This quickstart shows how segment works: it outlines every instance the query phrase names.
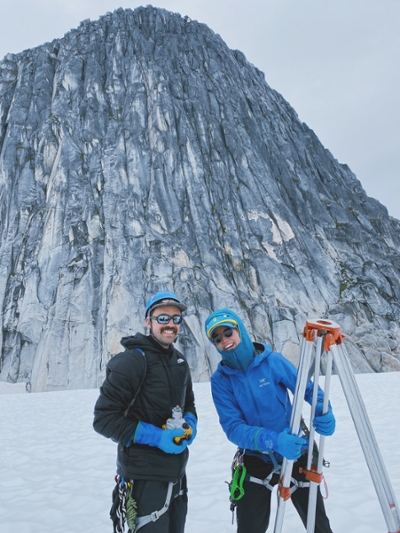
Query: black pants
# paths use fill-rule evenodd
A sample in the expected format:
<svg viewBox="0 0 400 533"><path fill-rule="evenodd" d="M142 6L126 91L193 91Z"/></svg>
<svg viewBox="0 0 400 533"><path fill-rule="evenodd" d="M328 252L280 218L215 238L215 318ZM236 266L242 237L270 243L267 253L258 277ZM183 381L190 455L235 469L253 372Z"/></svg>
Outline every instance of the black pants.
<svg viewBox="0 0 400 533"><path fill-rule="evenodd" d="M265 533L268 528L270 516L271 491L264 486L253 482L245 481L244 486L245 494L237 503L237 533ZM297 511L306 528L309 488L298 488L291 494L291 500ZM332 533L327 515L326 514L322 496L318 487L316 512L315 533ZM260 460L246 457L245 462L248 473L253 476L263 479L272 471L272 466L264 464L257 470L257 465ZM304 474L299 472L299 467L305 467L307 457L303 457L294 463L292 477L297 480L302 481L306 481ZM279 481L279 475L275 473L270 482L274 487Z"/></svg>
<svg viewBox="0 0 400 533"><path fill-rule="evenodd" d="M170 505L168 511L161 516L158 520L148 523L139 529L137 533L184 533L187 510L187 499L186 476L174 485ZM155 511L161 510L165 504L168 486L168 482L144 480L134 480L132 495L137 504L137 516L139 517L148 515ZM182 495L177 494L182 490Z"/></svg>

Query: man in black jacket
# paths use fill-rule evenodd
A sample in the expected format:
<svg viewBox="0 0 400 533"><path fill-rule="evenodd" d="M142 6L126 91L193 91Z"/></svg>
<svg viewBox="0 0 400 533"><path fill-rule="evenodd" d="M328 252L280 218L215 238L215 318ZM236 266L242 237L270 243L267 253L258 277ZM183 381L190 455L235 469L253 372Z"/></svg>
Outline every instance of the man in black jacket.
<svg viewBox="0 0 400 533"><path fill-rule="evenodd" d="M94 430L118 443L117 470L119 486L114 492L115 498L123 487L129 487L128 496L136 505L135 533L139 529L145 533L183 533L187 510L187 495L185 469L188 458L187 446L192 442L196 434L197 416L189 367L181 353L172 344L177 338L182 321L182 314L187 308L173 292L163 291L154 294L146 303L145 322L151 333L146 336L140 333L120 340L125 350L112 358L107 365L106 378L100 389L100 394L94 409ZM171 412L179 412L179 406L186 424L171 424ZM111 517L117 532L115 505ZM117 505L121 505L120 497ZM132 526L128 516L128 524Z"/></svg>

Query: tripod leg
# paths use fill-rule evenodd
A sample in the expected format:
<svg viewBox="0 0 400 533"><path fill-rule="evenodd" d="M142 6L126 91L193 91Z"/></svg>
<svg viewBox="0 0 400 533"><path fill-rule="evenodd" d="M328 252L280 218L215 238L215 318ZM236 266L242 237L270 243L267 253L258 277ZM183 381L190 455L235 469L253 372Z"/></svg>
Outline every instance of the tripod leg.
<svg viewBox="0 0 400 533"><path fill-rule="evenodd" d="M332 345L331 348L335 365L349 408L358 436L382 510L388 529L389 533L400 533L400 519L399 510L391 484L371 425L366 410L364 403L360 394L356 380L347 355L346 350L343 343L338 345Z"/></svg>
<svg viewBox="0 0 400 533"><path fill-rule="evenodd" d="M322 346L322 336L318 336L317 341L315 358L314 373L313 393L310 418L309 431L310 431L309 438L309 445L307 461L307 472L311 472L314 465L314 447L313 445L315 437L315 430L312 423L315 416L318 392L318 388L320 371L320 365ZM310 480L309 494L307 516L307 533L314 533L315 523L315 515L317 496L317 489L318 485Z"/></svg>
<svg viewBox="0 0 400 533"><path fill-rule="evenodd" d="M310 439L310 444L307 468L310 484L307 517L307 533L314 533L315 529L316 509L318 489L323 470L323 461L325 442L325 437L321 435L319 440L317 464L313 466L310 457L310 448L312 451L312 444L314 440L315 431L312 425L312 421L315 416L315 404L314 397L318 388L319 372L320 356L322 345L322 340L317 345L316 368L314 379L313 404L311 410ZM324 388L324 400L322 412L324 415L328 410L328 406L332 368L332 354L328 351L328 357ZM312 475L315 470L315 476ZM318 359L318 367L317 364L317 357Z"/></svg>
<svg viewBox="0 0 400 533"><path fill-rule="evenodd" d="M298 373L294 395L290 424L292 434L297 435L300 428L303 403L306 388L308 381L308 374L310 366L311 355L314 342L308 341L303 338L302 341ZM278 507L274 527L274 533L280 533L282 529L285 509L285 501L290 498L290 488L292 473L293 461L284 459L282 466L282 476L279 485Z"/></svg>
<svg viewBox="0 0 400 533"><path fill-rule="evenodd" d="M315 437L315 430L312 423L315 416L318 393L318 387L320 371L320 365L322 346L322 336L317 336L317 343L315 352L313 394L311 408L309 428L309 445L307 461L307 473L312 471L314 460L314 447L313 445ZM309 495L307 517L307 532L314 533L315 521L315 514L317 494L317 485L310 481Z"/></svg>

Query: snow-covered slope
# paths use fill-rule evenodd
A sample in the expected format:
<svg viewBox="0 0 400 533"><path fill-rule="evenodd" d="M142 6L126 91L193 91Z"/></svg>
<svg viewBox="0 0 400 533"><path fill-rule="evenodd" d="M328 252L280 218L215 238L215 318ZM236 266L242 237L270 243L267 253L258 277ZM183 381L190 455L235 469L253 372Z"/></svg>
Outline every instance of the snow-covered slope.
<svg viewBox="0 0 400 533"><path fill-rule="evenodd" d="M98 393L95 389L31 394L0 394L0 521L1 533L111 533L112 525L108 515L115 471L116 444L95 433L92 428L92 412ZM326 442L325 458L332 464L325 474L329 495L326 504L333 530L337 532L366 533L384 533L387 529L338 379L334 375L331 386L331 399L337 420L337 431ZM186 533L235 533L235 527L231 523L226 481L230 475L230 465L235 447L228 442L220 427L212 401L208 383L196 383L195 390L199 419L199 434L192 446L188 469L189 495L189 508ZM397 398L400 387L400 373L357 375L357 380L396 495L400 501L400 403ZM301 523L289 501L286 511L283 533L303 530ZM0 392L10 392L10 388L0 382Z"/></svg>

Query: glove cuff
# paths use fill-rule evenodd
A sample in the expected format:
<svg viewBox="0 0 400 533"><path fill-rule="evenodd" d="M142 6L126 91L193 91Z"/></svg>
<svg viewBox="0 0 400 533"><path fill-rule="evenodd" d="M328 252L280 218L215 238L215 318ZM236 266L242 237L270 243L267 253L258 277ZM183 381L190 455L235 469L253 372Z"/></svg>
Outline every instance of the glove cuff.
<svg viewBox="0 0 400 533"><path fill-rule="evenodd" d="M197 425L197 420L194 414L190 412L185 412L187 413L184 413L183 417L189 425L193 428L195 428Z"/></svg>
<svg viewBox="0 0 400 533"><path fill-rule="evenodd" d="M151 424L144 422L139 422L137 426L136 431L133 438L133 442L137 444L143 444L158 447L160 443L162 429L155 426Z"/></svg>
<svg viewBox="0 0 400 533"><path fill-rule="evenodd" d="M268 452L273 451L276 447L278 437L278 433L263 428L259 428L255 436L255 449L260 452Z"/></svg>

